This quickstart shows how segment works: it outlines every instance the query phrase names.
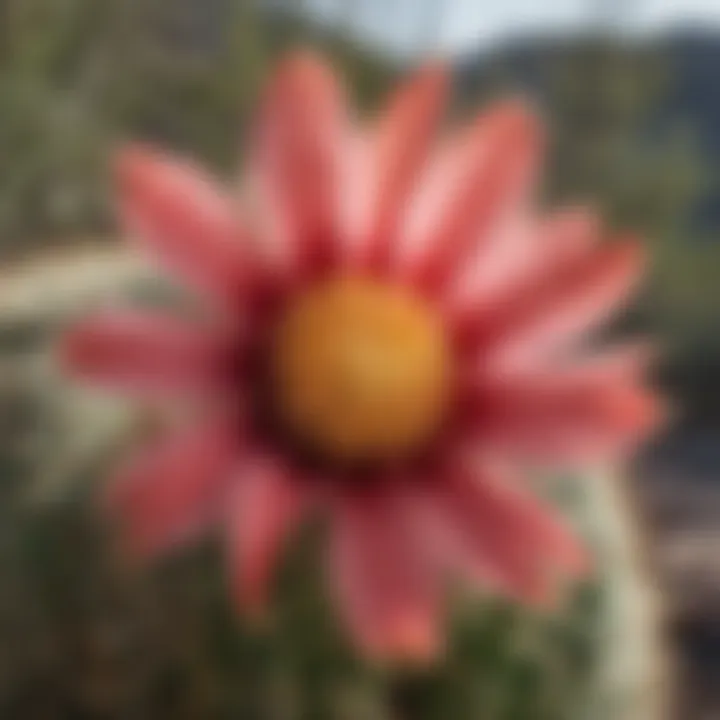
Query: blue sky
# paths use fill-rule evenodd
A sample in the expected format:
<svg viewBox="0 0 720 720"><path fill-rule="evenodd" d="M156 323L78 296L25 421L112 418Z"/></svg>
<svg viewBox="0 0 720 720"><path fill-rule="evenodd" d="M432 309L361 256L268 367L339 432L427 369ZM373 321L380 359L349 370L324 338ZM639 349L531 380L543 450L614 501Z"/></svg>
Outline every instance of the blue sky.
<svg viewBox="0 0 720 720"><path fill-rule="evenodd" d="M720 0L502 0L498 2L486 2L482 0L446 0L446 24L444 28L444 44L457 47L484 38L491 39L524 29L555 30L566 28L585 27L603 17L614 16L616 22L627 31L647 32L662 31L672 26L714 23L720 30Z"/></svg>
<svg viewBox="0 0 720 720"><path fill-rule="evenodd" d="M471 47L486 46L515 34L570 31L589 27L605 16L611 14L618 25L626 32L661 32L678 25L714 25L720 32L720 0L306 0L324 17L331 17L342 4L354 3L354 23L365 35L396 48L409 49L422 43L423 38L432 37L443 50L451 52Z"/></svg>

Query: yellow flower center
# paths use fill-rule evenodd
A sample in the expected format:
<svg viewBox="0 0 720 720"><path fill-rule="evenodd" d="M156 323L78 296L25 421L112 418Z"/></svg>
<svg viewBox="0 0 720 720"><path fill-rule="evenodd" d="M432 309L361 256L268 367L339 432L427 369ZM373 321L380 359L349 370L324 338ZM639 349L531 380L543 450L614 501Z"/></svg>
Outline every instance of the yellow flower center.
<svg viewBox="0 0 720 720"><path fill-rule="evenodd" d="M433 435L442 419L449 395L450 353L441 318L420 299L403 288L370 280L346 277L332 280L309 289L294 301L279 325L272 363L275 399L281 420L296 437L316 451L335 460L357 462L392 459L416 450Z"/></svg>

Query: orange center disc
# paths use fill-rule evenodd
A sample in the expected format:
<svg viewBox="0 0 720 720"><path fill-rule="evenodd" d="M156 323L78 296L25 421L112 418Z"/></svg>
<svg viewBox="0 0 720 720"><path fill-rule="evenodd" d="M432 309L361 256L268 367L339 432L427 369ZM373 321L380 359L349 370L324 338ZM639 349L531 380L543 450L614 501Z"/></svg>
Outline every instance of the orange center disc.
<svg viewBox="0 0 720 720"><path fill-rule="evenodd" d="M441 318L421 300L403 288L366 279L338 278L311 288L294 301L279 325L273 357L273 388L280 418L294 435L315 451L335 460L358 462L396 458L416 450L433 435L442 420L449 395L450 355Z"/></svg>

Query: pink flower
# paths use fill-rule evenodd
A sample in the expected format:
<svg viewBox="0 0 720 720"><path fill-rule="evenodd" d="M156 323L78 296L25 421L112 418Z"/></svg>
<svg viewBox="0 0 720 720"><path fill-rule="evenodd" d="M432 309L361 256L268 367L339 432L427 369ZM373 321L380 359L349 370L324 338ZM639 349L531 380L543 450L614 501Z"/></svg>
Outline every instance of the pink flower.
<svg viewBox="0 0 720 720"><path fill-rule="evenodd" d="M443 590L447 573L524 602L550 603L562 578L576 578L588 569L587 553L565 524L532 491L529 468L572 466L621 456L652 429L659 417L658 401L641 384L647 354L641 346L591 350L590 336L628 296L641 273L644 253L631 237L599 244L601 232L591 211L572 208L544 217L533 195L541 162L541 131L533 114L518 102L497 105L458 133L436 140L446 86L445 74L433 66L420 72L398 91L379 120L363 127L349 117L342 93L327 65L304 53L284 62L268 87L251 144L242 194L219 186L191 163L138 147L126 148L117 160L118 212L129 235L207 300L209 312L194 321L151 312L104 312L81 323L66 338L66 358L75 373L129 392L186 398L196 419L131 461L110 485L107 503L132 550L147 559L196 539L218 523L225 529L229 572L237 605L252 612L265 608L280 552L310 510L326 517L329 583L348 631L362 650L374 656L433 657L442 647Z"/></svg>

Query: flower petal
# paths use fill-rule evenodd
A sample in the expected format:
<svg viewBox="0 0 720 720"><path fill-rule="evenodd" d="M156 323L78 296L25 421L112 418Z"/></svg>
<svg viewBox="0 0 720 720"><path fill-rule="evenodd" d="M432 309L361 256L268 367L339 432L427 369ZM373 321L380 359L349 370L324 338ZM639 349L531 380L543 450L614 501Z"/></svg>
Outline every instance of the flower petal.
<svg viewBox="0 0 720 720"><path fill-rule="evenodd" d="M580 339L610 317L628 297L642 275L645 257L642 246L632 239L609 244L570 262L563 263L521 288L511 288L507 297L501 297L493 305L471 321L466 317L456 328L457 336L465 347L482 349L483 360L488 367L519 362L529 364L552 352L560 352L563 347Z"/></svg>
<svg viewBox="0 0 720 720"><path fill-rule="evenodd" d="M454 197L456 187L466 171L467 159L467 139L462 133L450 134L440 138L436 146L431 152L425 167L419 176L417 184L411 195L394 251L393 266L400 270L424 252L434 230L438 227L449 204Z"/></svg>
<svg viewBox="0 0 720 720"><path fill-rule="evenodd" d="M362 256L358 262L366 269L383 269L388 265L393 245L397 238L399 225L405 214L410 194L425 166L440 118L447 92L448 79L444 69L436 65L429 65L417 73L395 94L375 133L375 185L370 224Z"/></svg>
<svg viewBox="0 0 720 720"><path fill-rule="evenodd" d="M454 467L418 495L418 506L424 515L427 541L442 555L441 561L452 570L459 571L470 580L495 589L532 604L544 604L550 601L554 592L552 572L559 572L572 576L579 576L587 572L588 560L586 552L568 529L555 517L553 512L530 495L517 489L511 481L498 475L496 471L481 467L469 468Z"/></svg>
<svg viewBox="0 0 720 720"><path fill-rule="evenodd" d="M230 572L234 596L239 606L247 613L256 616L263 612L267 603L275 566L284 541L288 535L299 523L306 505L305 493L300 483L274 461L268 458L250 457L236 473L229 508L229 550Z"/></svg>
<svg viewBox="0 0 720 720"><path fill-rule="evenodd" d="M520 384L529 383L533 387L543 387L546 391L556 387L562 392L574 387L626 385L641 385L657 355L654 345L645 339L611 345L605 348L573 348L570 352L525 365L498 365L490 366L481 358L472 357L459 362L456 377L460 396L473 398L478 394L481 399L485 389L502 392L503 384L514 381ZM471 404L478 404L472 399Z"/></svg>
<svg viewBox="0 0 720 720"><path fill-rule="evenodd" d="M195 286L226 302L236 303L247 283L248 268L244 249L245 235L231 198L197 167L188 161L163 155L148 148L133 145L121 151L116 160L116 171L119 214L125 228L132 238L140 241L171 270Z"/></svg>
<svg viewBox="0 0 720 720"><path fill-rule="evenodd" d="M539 237L535 247L538 263L550 265L578 257L591 250L600 237L601 231L600 225L597 215L591 208L582 206L562 208L540 222Z"/></svg>
<svg viewBox="0 0 720 720"><path fill-rule="evenodd" d="M427 661L441 651L439 579L406 522L389 496L379 493L362 495L346 494L339 499L333 513L330 543L330 570L332 587L336 594L342 615L353 638L367 654L379 658Z"/></svg>
<svg viewBox="0 0 720 720"><path fill-rule="evenodd" d="M345 102L340 88L330 68L311 53L305 51L294 54L281 65L269 86L259 118L253 158L255 170L261 178L259 185L273 200L276 212L282 216L288 251L294 254L293 263L297 272L313 272L331 265L337 257L337 239L342 197L339 185L342 178L344 156L349 140Z"/></svg>
<svg viewBox="0 0 720 720"><path fill-rule="evenodd" d="M664 413L660 400L650 392L626 380L621 383L611 383L599 372L561 378L512 379L505 383L495 381L493 387L479 388L474 395L468 393L465 398L466 411L459 433L467 433L478 447L515 458L557 466L620 458L629 452L661 423Z"/></svg>
<svg viewBox="0 0 720 720"><path fill-rule="evenodd" d="M341 201L339 240L342 246L342 265L353 268L361 264L366 251L370 225L373 220L373 212L375 204L377 161L376 155L377 143L374 136L376 128L361 128L348 136L347 159L344 165L344 175L340 183Z"/></svg>
<svg viewBox="0 0 720 720"><path fill-rule="evenodd" d="M223 422L212 421L201 426L172 435L133 459L120 470L109 486L103 499L105 508L118 521L125 549L134 557L143 560L151 559L196 539L219 518L235 448L231 431Z"/></svg>
<svg viewBox="0 0 720 720"><path fill-rule="evenodd" d="M466 264L446 301L445 314L455 326L476 322L478 317L492 308L499 299L506 299L513 288L521 292L524 285L536 280L558 264L568 262L590 251L600 238L600 228L595 214L591 209L583 207L567 207L545 218L537 218L534 213L515 213L499 224L495 235L481 251Z"/></svg>
<svg viewBox="0 0 720 720"><path fill-rule="evenodd" d="M548 387L559 386L567 388L574 385L596 384L610 386L618 384L627 385L641 384L657 354L651 342L639 340L596 350L587 349L564 356L554 358L545 365L539 364L531 368L523 368L521 377L529 378Z"/></svg>
<svg viewBox="0 0 720 720"><path fill-rule="evenodd" d="M63 339L63 361L73 373L91 381L125 391L145 393L161 393L207 389L220 384L223 354L219 342L207 333L175 318L157 313L124 311L106 311L79 322Z"/></svg>
<svg viewBox="0 0 720 720"><path fill-rule="evenodd" d="M481 117L465 140L465 172L459 174L459 181L437 227L433 231L422 252L402 271L411 281L420 287L431 290L442 289L467 258L490 241L498 225L510 211L515 212L526 199L539 163L541 134L535 117L517 103L508 103Z"/></svg>

